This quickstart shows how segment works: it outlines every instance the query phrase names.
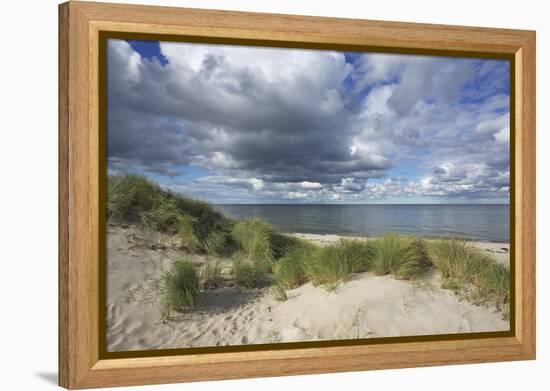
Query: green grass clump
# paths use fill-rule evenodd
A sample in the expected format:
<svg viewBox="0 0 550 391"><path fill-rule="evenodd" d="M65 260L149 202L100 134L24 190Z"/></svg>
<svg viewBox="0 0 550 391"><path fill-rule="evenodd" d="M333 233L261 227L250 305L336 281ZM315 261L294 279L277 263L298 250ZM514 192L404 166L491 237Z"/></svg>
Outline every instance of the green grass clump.
<svg viewBox="0 0 550 391"><path fill-rule="evenodd" d="M217 254L222 253L229 241L230 236L225 230L221 229L217 229L209 232L203 239L199 239L200 247L205 253L210 254Z"/></svg>
<svg viewBox="0 0 550 391"><path fill-rule="evenodd" d="M392 274L399 278L408 279L416 277L425 272L431 265L431 263L426 242L419 238L390 234L369 242L372 249L369 269L376 274L381 275Z"/></svg>
<svg viewBox="0 0 550 391"><path fill-rule="evenodd" d="M458 282L476 284L479 280L480 275L489 265L495 262L492 258L469 245L465 240L451 238L435 241L430 245L430 254L434 264L441 273L444 278L449 278L457 280Z"/></svg>
<svg viewBox="0 0 550 391"><path fill-rule="evenodd" d="M221 281L221 274L222 268L221 263L217 260L210 260L212 259L206 261L201 270L200 275L201 285L205 288L213 288L219 285Z"/></svg>
<svg viewBox="0 0 550 391"><path fill-rule="evenodd" d="M259 219L247 219L239 222L233 227L232 236L235 241L239 246L248 259L250 259L258 269L265 272L270 271L274 260L274 252L272 246L272 237L276 234L270 225Z"/></svg>
<svg viewBox="0 0 550 391"><path fill-rule="evenodd" d="M184 259L179 259L173 263L171 270L164 273L161 278L161 284L162 288L161 292L163 296L164 306L168 311L181 311L185 309L194 307L199 293L199 275L194 265L190 262Z"/></svg>
<svg viewBox="0 0 550 391"><path fill-rule="evenodd" d="M242 287L251 288L257 285L261 281L263 274L262 270L259 269L256 264L247 258L246 253L238 252L233 255L232 260L232 274L234 278L237 285Z"/></svg>
<svg viewBox="0 0 550 391"><path fill-rule="evenodd" d="M318 248L313 244L304 240L296 239L293 245L289 248L284 256L278 261L274 267L274 279L277 285L284 289L292 289L307 282L308 278L306 274L306 270L305 266L317 252Z"/></svg>
<svg viewBox="0 0 550 391"><path fill-rule="evenodd" d="M208 254L215 253L220 253L226 246L229 243L232 224L232 221L228 219L220 213L214 210L206 209L199 213L196 217L193 225L193 229L195 237L195 247Z"/></svg>
<svg viewBox="0 0 550 391"><path fill-rule="evenodd" d="M209 254L218 254L222 252L229 243L230 239L229 229L230 225L227 221L222 220L214 222L208 222L204 219L196 218L186 215L182 215L179 219L179 227L178 234L184 246L192 250Z"/></svg>
<svg viewBox="0 0 550 391"><path fill-rule="evenodd" d="M143 225L152 230L157 231L171 233L175 233L179 227L179 222L181 213L177 208L173 200L161 198L155 205L152 210L144 211L140 214L141 221Z"/></svg>
<svg viewBox="0 0 550 391"><path fill-rule="evenodd" d="M319 248L313 244L307 241L301 239L289 237L288 241L284 242L285 255L278 260L273 269L274 285L272 292L276 300L281 301L287 300L287 295L286 290L295 288L307 282L308 278L306 271L306 265L316 253Z"/></svg>
<svg viewBox="0 0 550 391"><path fill-rule="evenodd" d="M301 238L294 237L276 232L272 232L270 239L270 245L272 250L273 258L275 259L279 259L287 255L289 251L298 246L303 245L303 243L311 243Z"/></svg>
<svg viewBox="0 0 550 391"><path fill-rule="evenodd" d="M497 306L502 306L509 302L510 278L510 272L507 267L495 261L486 267L481 274L479 281L479 288L482 295L488 297L493 295L497 302Z"/></svg>
<svg viewBox="0 0 550 391"><path fill-rule="evenodd" d="M508 302L509 298L510 280L509 269L505 266L497 262L494 258L471 246L466 241L459 239L452 238L435 241L430 245L430 255L436 268L440 271L444 280L444 286L450 284L446 281L453 281L451 285L455 287L468 285L476 288L482 300L487 300L491 298L495 298L498 305L502 305Z"/></svg>
<svg viewBox="0 0 550 391"><path fill-rule="evenodd" d="M307 280L303 264L301 263L296 263L291 260L287 259L281 259L274 267L274 279L276 283L285 289L292 289L306 282Z"/></svg>
<svg viewBox="0 0 550 391"><path fill-rule="evenodd" d="M198 248L199 246L198 239L194 231L194 226L196 219L189 215L184 214L179 217L179 223L178 234L181 240L181 243L186 247L190 249Z"/></svg>
<svg viewBox="0 0 550 391"><path fill-rule="evenodd" d="M190 249L210 254L221 252L228 245L233 222L215 209L208 203L188 198L169 190L162 188L157 184L141 176L130 174L124 175L109 175L107 183L107 214L110 221L121 223L140 223L152 230L180 236L183 244Z"/></svg>
<svg viewBox="0 0 550 391"><path fill-rule="evenodd" d="M330 245L319 249L313 256L305 259L305 268L306 274L313 284L318 285L322 284L331 290L335 288L342 282L346 281L354 273L366 270L370 256L370 247L366 242L353 240L341 240L339 243Z"/></svg>
<svg viewBox="0 0 550 391"><path fill-rule="evenodd" d="M107 181L107 214L109 219L118 222L139 222L141 213L147 211L154 209L158 202L158 196L162 193L162 189L156 184L140 176L128 174L129 175L109 175Z"/></svg>

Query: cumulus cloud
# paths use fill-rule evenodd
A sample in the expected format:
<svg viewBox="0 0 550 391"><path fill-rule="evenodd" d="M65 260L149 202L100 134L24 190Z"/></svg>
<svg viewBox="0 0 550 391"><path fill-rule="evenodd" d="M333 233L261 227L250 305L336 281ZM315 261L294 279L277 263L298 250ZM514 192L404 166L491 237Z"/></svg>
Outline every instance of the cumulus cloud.
<svg viewBox="0 0 550 391"><path fill-rule="evenodd" d="M265 48L160 42L158 49L164 60L142 56L126 41L110 40L108 46L108 164L111 171L140 171L182 192L219 202L361 202L376 198L414 197L451 198L455 197L506 198L509 173L509 107L508 64L501 61L384 54L354 54L329 51ZM393 172L410 171L405 178L396 179Z"/></svg>

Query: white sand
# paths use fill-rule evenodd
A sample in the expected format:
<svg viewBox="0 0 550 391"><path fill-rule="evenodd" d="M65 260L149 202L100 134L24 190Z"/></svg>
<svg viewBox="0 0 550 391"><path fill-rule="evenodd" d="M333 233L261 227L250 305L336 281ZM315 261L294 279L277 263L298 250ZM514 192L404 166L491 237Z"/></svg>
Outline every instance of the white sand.
<svg viewBox="0 0 550 391"><path fill-rule="evenodd" d="M478 306L460 300L452 291L441 289L439 277L436 273L422 281L414 283L389 277L378 277L368 273L358 274L332 292L307 284L288 292L289 299L284 302L274 301L269 287L247 290L242 290L232 285L229 279L230 264L226 261L223 272L227 280L220 289L201 292L197 308L187 313L176 314L167 322L160 321L153 279L169 267L172 261L185 253L172 247L169 239L160 235L143 240L147 236L132 227L108 227L107 323L108 350L113 351L230 345L282 342L398 336L508 330L510 322L502 320L502 314L491 308ZM502 251L494 253L507 263L506 244L476 244L489 251ZM332 235L316 235L307 239L325 243L341 239ZM197 263L205 261L201 256L187 255Z"/></svg>

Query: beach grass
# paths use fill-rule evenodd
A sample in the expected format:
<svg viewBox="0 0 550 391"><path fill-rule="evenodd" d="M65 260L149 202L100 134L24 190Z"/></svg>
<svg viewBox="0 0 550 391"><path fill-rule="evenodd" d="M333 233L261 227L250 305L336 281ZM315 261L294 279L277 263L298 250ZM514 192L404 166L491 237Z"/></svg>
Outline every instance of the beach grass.
<svg viewBox="0 0 550 391"><path fill-rule="evenodd" d="M429 269L432 264L428 252L427 243L423 240L415 237L402 235L390 234L374 240L369 243L371 247L370 256L369 269L376 274L381 275L392 274L399 278L410 279L419 276Z"/></svg>
<svg viewBox="0 0 550 391"><path fill-rule="evenodd" d="M169 311L181 311L195 306L199 292L199 275L193 263L185 259L177 259L172 265L171 269L163 274L161 278L162 288L161 292L163 297L164 307Z"/></svg>
<svg viewBox="0 0 550 391"><path fill-rule="evenodd" d="M325 285L327 289L332 290L338 286L341 282L347 281L352 274L358 272L367 270L369 262L371 248L368 243L356 240L342 240L338 243L329 245L321 248L312 256L305 259L305 271L308 278L314 285Z"/></svg>
<svg viewBox="0 0 550 391"><path fill-rule="evenodd" d="M221 274L222 268L220 261L212 259L207 259L202 267L200 272L200 276L201 286L204 288L213 288L217 287L220 283L222 278Z"/></svg>
<svg viewBox="0 0 550 391"><path fill-rule="evenodd" d="M233 227L232 235L233 239L238 245L247 258L252 261L257 269L266 272L271 271L272 266L275 259L272 245L272 241L275 234L274 230L270 225L259 219L255 218L251 219L246 219L239 222Z"/></svg>
<svg viewBox="0 0 550 391"><path fill-rule="evenodd" d="M232 274L236 284L241 287L250 288L255 287L262 279L264 273L257 266L254 262L248 259L247 255L241 252L236 252L232 258Z"/></svg>
<svg viewBox="0 0 550 391"><path fill-rule="evenodd" d="M107 213L110 220L121 222L140 222L140 216L142 212L149 211L155 208L158 201L158 195L162 193L162 189L155 183L137 175L126 174L128 175L109 175L107 179Z"/></svg>
<svg viewBox="0 0 550 391"><path fill-rule="evenodd" d="M189 215L184 214L180 216L179 220L178 235L181 241L182 245L190 249L196 249L200 247L197 237L194 230L195 219Z"/></svg>
<svg viewBox="0 0 550 391"><path fill-rule="evenodd" d="M120 223L130 223L141 224L151 230L172 234L179 234L183 245L195 251L210 254L222 252L229 243L231 230L234 222L216 210L208 203L185 197L172 191L164 189L157 184L142 176L131 174L123 175L109 175L107 181L107 216L110 221Z"/></svg>
<svg viewBox="0 0 550 391"><path fill-rule="evenodd" d="M476 288L479 298L484 301L494 298L499 306L507 303L509 299L510 277L509 268L499 263L492 257L471 246L464 239L450 238L434 241L429 247L429 251L433 264L440 272L444 280L443 285L457 291L470 287Z"/></svg>
<svg viewBox="0 0 550 391"><path fill-rule="evenodd" d="M510 272L508 268L495 262L486 267L481 274L479 281L479 289L483 295L489 297L492 295L497 299L497 306L502 306L509 302L510 278Z"/></svg>
<svg viewBox="0 0 550 391"><path fill-rule="evenodd" d="M278 261L274 267L274 280L282 289L292 289L297 287L308 281L308 277L306 274L305 264L311 262L310 259L315 256L319 248L306 240L296 239L284 256L280 259Z"/></svg>
<svg viewBox="0 0 550 391"><path fill-rule="evenodd" d="M230 241L230 235L233 223L233 222L217 211L210 208L205 208L198 213L193 223L193 232L195 236L195 248L205 253L210 254L221 253L223 251Z"/></svg>
<svg viewBox="0 0 550 391"><path fill-rule="evenodd" d="M168 233L175 233L179 226L179 220L181 213L177 208L173 199L162 198L156 201L152 209L140 213L140 217L142 224L151 230Z"/></svg>

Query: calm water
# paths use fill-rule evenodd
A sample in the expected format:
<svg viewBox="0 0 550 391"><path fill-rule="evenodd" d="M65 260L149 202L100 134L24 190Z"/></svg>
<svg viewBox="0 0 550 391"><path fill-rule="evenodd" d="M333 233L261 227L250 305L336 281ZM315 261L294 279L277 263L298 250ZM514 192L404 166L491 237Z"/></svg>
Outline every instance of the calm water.
<svg viewBox="0 0 550 391"><path fill-rule="evenodd" d="M216 207L230 217L237 218L259 217L285 232L374 236L389 232L407 233L430 237L457 235L471 239L501 242L509 242L509 205L481 205L476 205L217 205Z"/></svg>

